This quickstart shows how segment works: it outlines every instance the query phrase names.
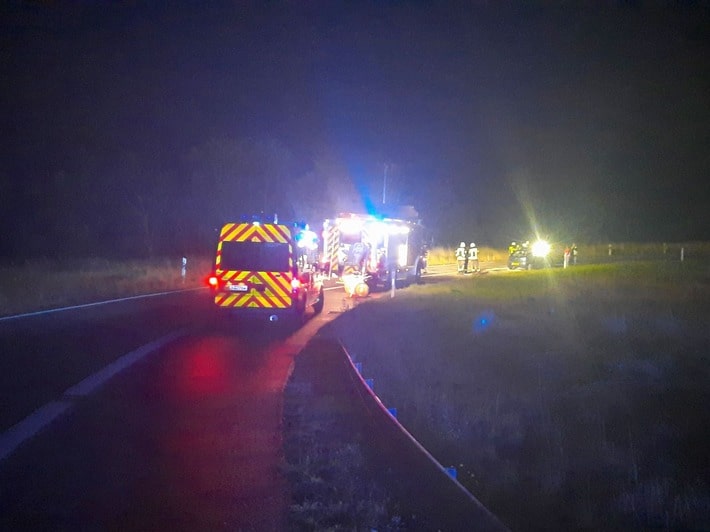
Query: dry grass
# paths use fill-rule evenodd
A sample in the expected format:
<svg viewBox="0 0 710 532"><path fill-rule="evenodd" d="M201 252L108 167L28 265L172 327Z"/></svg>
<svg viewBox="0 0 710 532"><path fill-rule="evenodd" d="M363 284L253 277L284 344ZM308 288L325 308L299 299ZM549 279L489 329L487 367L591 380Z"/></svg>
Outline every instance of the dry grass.
<svg viewBox="0 0 710 532"><path fill-rule="evenodd" d="M403 521L393 505L390 495L368 461L368 438L362 416L358 415L361 404L353 404L351 396L343 392L343 366L332 355L331 349L318 349L309 344L300 354L284 392L284 437L285 471L291 490L291 504L288 519L288 529L293 531L350 530L372 530L395 531L402 529Z"/></svg>
<svg viewBox="0 0 710 532"><path fill-rule="evenodd" d="M398 407L400 421L445 465L457 466L460 480L492 510L515 530L559 528L621 529L657 527L699 529L710 528L710 462L707 458L710 390L709 339L706 329L710 313L710 273L706 263L657 261L481 276L445 283L411 287L391 299L361 305L332 324L362 365L366 375L376 379L378 393L386 405Z"/></svg>
<svg viewBox="0 0 710 532"><path fill-rule="evenodd" d="M333 432L338 433L338 428L333 425L337 420L318 415L319 426L301 426L296 430L287 431L287 463L284 469L292 490L292 501L288 517L290 529L306 531L339 530L370 530L374 529L392 531L400 530L401 520L398 516L390 517L388 493L371 476L360 473L366 469L366 455L360 443L348 438L334 438Z"/></svg>
<svg viewBox="0 0 710 532"><path fill-rule="evenodd" d="M183 279L181 257L169 259L122 261L118 262L98 259L75 260L70 262L44 261L35 261L17 265L0 265L0 315L3 316L64 306L161 291L204 286L204 281L211 269L211 261L204 258L188 258L187 268Z"/></svg>

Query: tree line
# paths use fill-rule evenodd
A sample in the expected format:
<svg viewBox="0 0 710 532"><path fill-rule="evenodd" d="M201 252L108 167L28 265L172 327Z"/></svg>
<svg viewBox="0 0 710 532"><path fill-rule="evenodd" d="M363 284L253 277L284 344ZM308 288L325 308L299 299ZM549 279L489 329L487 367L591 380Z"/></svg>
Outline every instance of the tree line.
<svg viewBox="0 0 710 532"><path fill-rule="evenodd" d="M324 151L300 161L284 143L274 139L230 138L209 138L175 158L151 157L149 153L127 152L109 162L100 159L99 154L80 149L60 165L46 167L16 180L6 172L0 180L0 188L5 206L0 215L4 229L0 254L4 260L37 258L104 257L145 257L208 252L213 249L219 227L225 222L261 214L268 218L277 213L280 220L316 224L340 211L360 209L357 186L336 158Z"/></svg>

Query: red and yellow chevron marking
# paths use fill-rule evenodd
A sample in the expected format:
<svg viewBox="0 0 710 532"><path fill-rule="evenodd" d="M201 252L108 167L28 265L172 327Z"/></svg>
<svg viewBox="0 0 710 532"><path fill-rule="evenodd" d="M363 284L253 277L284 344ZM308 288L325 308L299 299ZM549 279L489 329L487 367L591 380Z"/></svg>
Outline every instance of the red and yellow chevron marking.
<svg viewBox="0 0 710 532"><path fill-rule="evenodd" d="M233 241L277 242L286 243L290 241L291 237L291 231L289 226L272 224L228 223L221 228L220 240Z"/></svg>
<svg viewBox="0 0 710 532"><path fill-rule="evenodd" d="M274 224L229 223L222 226L216 259L216 272L222 283L228 282L232 284L243 283L248 287L247 291L241 292L221 291L215 294L215 304L221 307L244 308L269 308L284 309L292 306L291 284L293 263L290 257L288 272L225 271L220 270L222 241L274 242L291 244L291 231L289 226Z"/></svg>
<svg viewBox="0 0 710 532"><path fill-rule="evenodd" d="M284 309L292 306L290 275L282 274L277 276L274 272L223 272L222 281L229 281L234 284L243 283L249 287L247 292L220 292L215 295L215 304L221 307L250 308L275 308Z"/></svg>
<svg viewBox="0 0 710 532"><path fill-rule="evenodd" d="M328 229L326 236L326 248L328 251L328 259L331 274L337 272L338 266L338 259L339 245L340 233L338 227L333 226Z"/></svg>
<svg viewBox="0 0 710 532"><path fill-rule="evenodd" d="M219 269L221 262L222 241L276 242L281 243L289 243L291 239L291 231L289 227L284 225L270 224L234 223L226 223L221 229L220 236L215 263L216 269ZM290 262L290 267L294 266Z"/></svg>

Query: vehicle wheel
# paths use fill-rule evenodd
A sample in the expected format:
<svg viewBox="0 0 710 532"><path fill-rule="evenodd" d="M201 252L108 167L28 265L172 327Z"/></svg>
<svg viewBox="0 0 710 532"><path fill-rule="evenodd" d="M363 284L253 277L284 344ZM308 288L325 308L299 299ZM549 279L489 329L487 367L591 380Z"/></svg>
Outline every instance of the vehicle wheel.
<svg viewBox="0 0 710 532"><path fill-rule="evenodd" d="M314 305L313 306L314 311L317 315L318 314L323 311L324 303L324 291L322 287L321 286L319 293L318 299Z"/></svg>
<svg viewBox="0 0 710 532"><path fill-rule="evenodd" d="M391 274L394 276L395 288L398 289L404 288L408 286L410 281L410 277L407 275L402 279L397 279L396 275L396 271ZM390 283L388 287L389 288L391 289L391 283L392 279L390 279Z"/></svg>
<svg viewBox="0 0 710 532"><path fill-rule="evenodd" d="M388 280L387 289L390 290L392 286L392 280L394 282L395 289L400 289L407 285L407 279L397 279L397 272L392 269Z"/></svg>

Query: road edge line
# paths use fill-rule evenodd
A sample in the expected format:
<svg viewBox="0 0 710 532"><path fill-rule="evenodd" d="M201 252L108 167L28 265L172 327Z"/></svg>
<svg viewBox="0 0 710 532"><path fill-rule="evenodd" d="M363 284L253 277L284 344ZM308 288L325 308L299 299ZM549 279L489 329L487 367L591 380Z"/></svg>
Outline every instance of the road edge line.
<svg viewBox="0 0 710 532"><path fill-rule="evenodd" d="M0 322L10 320L37 316L59 312L87 308L109 304L139 299L145 299L153 297L169 295L201 290L205 290L207 287L197 287L193 288L181 289L146 294L142 294L107 300L81 304L70 306L48 309L0 317Z"/></svg>
<svg viewBox="0 0 710 532"><path fill-rule="evenodd" d="M119 373L147 355L158 350L186 333L183 329L168 334L153 341L143 345L120 357L98 371L69 388L62 395L66 398L71 399L77 397L83 397L89 395L99 388L106 382Z"/></svg>
<svg viewBox="0 0 710 532"><path fill-rule="evenodd" d="M0 434L0 462L6 459L25 442L38 434L51 423L74 407L79 399L87 396L99 389L102 385L115 376L149 354L156 352L169 343L187 334L187 328L170 333L137 348L122 356L98 371L66 390L59 399L50 401Z"/></svg>
<svg viewBox="0 0 710 532"><path fill-rule="evenodd" d="M0 436L0 462L9 456L28 439L37 434L45 427L68 410L72 405L71 401L67 400L61 400L57 401L52 401L39 408L22 420L5 431Z"/></svg>

